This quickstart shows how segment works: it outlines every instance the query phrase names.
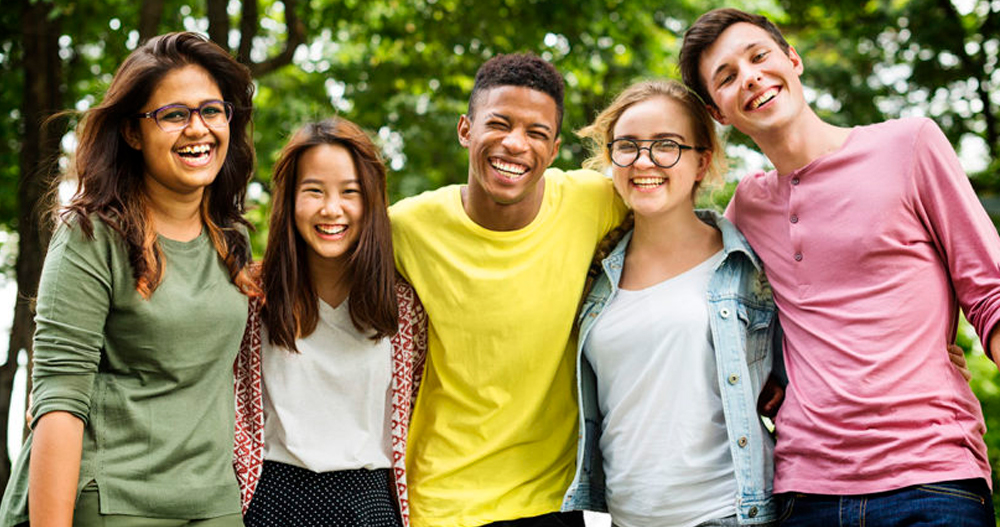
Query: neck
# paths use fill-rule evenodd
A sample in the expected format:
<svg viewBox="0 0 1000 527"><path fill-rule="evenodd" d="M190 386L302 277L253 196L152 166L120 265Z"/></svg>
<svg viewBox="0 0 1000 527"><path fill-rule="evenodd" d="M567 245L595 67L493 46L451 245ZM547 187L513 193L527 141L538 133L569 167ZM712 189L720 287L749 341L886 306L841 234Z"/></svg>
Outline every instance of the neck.
<svg viewBox="0 0 1000 527"><path fill-rule="evenodd" d="M200 235L202 227L201 209L202 193L186 196L177 199L156 193L146 193L147 206L155 231L166 238L179 241L189 241Z"/></svg>
<svg viewBox="0 0 1000 527"><path fill-rule="evenodd" d="M540 210L544 195L545 183L542 177L527 196L519 201L511 203L498 203L477 185L466 185L461 188L462 203L465 213L477 224L484 228L495 231L511 231L523 228L530 224L537 216Z"/></svg>
<svg viewBox="0 0 1000 527"><path fill-rule="evenodd" d="M676 212L653 216L636 215L634 232L625 255L625 262L620 283L621 288L637 290L656 284L685 272L707 259L722 248L721 233L698 219L690 207Z"/></svg>
<svg viewBox="0 0 1000 527"><path fill-rule="evenodd" d="M754 141L775 167L779 175L786 175L807 165L815 160L840 148L850 133L850 129L835 126L821 120L809 107L793 124L770 131L756 134L752 137Z"/></svg>
<svg viewBox="0 0 1000 527"><path fill-rule="evenodd" d="M331 306L336 308L345 300L349 293L352 285L348 270L347 255L336 259L321 258L310 252L308 262L311 281L318 297Z"/></svg>
<svg viewBox="0 0 1000 527"><path fill-rule="evenodd" d="M698 246L703 244L707 233L717 232L715 229L701 221L695 214L693 208L689 208L662 215L635 215L635 224L632 239L629 246L630 250L649 251L665 255L676 255L683 254Z"/></svg>

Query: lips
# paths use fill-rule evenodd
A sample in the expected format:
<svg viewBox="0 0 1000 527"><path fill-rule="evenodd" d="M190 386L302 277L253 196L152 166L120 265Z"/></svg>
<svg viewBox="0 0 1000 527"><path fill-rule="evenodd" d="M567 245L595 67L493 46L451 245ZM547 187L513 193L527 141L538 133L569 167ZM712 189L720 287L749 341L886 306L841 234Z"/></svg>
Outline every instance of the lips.
<svg viewBox="0 0 1000 527"><path fill-rule="evenodd" d="M317 224L314 228L320 235L332 237L338 236L344 233L348 228L348 226L343 224Z"/></svg>
<svg viewBox="0 0 1000 527"><path fill-rule="evenodd" d="M749 101L745 106L745 110L752 111L757 109L774 99L781 90L777 87L773 87L764 91Z"/></svg>
<svg viewBox="0 0 1000 527"><path fill-rule="evenodd" d="M520 179L529 172L529 166L518 163L504 160L497 157L490 157L488 161L491 167L499 173L504 178L512 181L516 181Z"/></svg>
<svg viewBox="0 0 1000 527"><path fill-rule="evenodd" d="M212 157L215 146L207 143L199 143L186 145L175 149L174 151L186 165L198 167L208 164Z"/></svg>
<svg viewBox="0 0 1000 527"><path fill-rule="evenodd" d="M630 179L631 185L641 191L647 191L655 189L666 183L667 179L668 178L656 176L638 176Z"/></svg>

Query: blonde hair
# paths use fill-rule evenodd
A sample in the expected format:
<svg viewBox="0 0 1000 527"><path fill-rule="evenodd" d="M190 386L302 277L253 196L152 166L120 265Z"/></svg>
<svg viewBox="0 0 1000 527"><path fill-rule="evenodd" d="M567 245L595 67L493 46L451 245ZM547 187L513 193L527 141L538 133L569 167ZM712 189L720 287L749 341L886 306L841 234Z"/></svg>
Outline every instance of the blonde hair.
<svg viewBox="0 0 1000 527"><path fill-rule="evenodd" d="M692 125L694 146L705 148L711 155L711 160L702 181L695 184L695 191L716 186L721 182L726 166L723 141L716 132L714 122L707 110L705 105L697 95L681 83L673 80L647 80L632 84L616 96L612 103L599 114L591 124L577 131L577 135L583 139L590 153L589 157L582 166L602 172L612 165L607 145L613 138L614 127L624 112L634 105L653 98L662 97L678 102L686 111Z"/></svg>

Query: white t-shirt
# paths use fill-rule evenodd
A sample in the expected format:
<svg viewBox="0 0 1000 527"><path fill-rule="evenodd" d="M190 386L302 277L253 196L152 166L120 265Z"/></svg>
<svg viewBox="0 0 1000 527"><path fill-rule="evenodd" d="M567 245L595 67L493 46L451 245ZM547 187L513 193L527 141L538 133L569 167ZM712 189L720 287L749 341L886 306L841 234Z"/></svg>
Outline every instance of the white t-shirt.
<svg viewBox="0 0 1000 527"><path fill-rule="evenodd" d="M603 417L600 445L604 459L609 511L615 524L622 527L694 526L705 521L734 515L737 486L726 428L708 316L707 289L715 267L724 256L721 251L700 264L675 277L638 291L621 290L604 310L585 341L584 353L596 372L599 404Z"/></svg>
<svg viewBox="0 0 1000 527"><path fill-rule="evenodd" d="M265 426L264 459L293 465L317 472L357 469L391 468L390 413L387 406L391 404L391 344L388 338L375 341L358 332L351 321L346 299L336 309L319 300L319 321L313 334L296 341L299 354L270 344L266 331L262 332L262 361Z"/></svg>

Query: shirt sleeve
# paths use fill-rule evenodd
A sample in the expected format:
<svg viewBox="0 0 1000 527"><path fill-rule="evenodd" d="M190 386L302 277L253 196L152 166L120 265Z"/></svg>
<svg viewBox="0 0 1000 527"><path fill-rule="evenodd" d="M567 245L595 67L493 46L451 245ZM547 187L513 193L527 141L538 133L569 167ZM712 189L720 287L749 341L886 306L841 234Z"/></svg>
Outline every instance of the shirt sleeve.
<svg viewBox="0 0 1000 527"><path fill-rule="evenodd" d="M33 425L45 414L54 411L67 411L87 423L89 413L92 387L99 363L104 342L104 326L110 307L112 278L110 270L110 257L106 240L102 239L101 232L107 233L95 223L95 239L88 239L79 227L61 226L54 235L46 257L40 281L36 311L32 379L32 405Z"/></svg>
<svg viewBox="0 0 1000 527"><path fill-rule="evenodd" d="M913 177L916 199L916 212L926 226L947 268L961 308L986 347L992 329L1000 319L1000 240L995 227L979 201L950 143L933 121L925 120L918 131L914 154Z"/></svg>

